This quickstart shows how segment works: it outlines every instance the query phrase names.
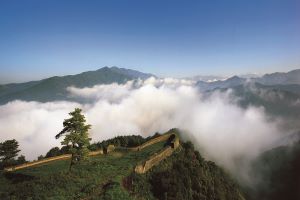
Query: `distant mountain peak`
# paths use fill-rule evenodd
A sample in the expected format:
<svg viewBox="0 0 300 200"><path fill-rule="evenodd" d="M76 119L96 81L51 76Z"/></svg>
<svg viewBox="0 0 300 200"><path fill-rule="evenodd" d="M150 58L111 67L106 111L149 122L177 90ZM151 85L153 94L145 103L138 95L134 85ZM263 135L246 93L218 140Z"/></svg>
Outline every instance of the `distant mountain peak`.
<svg viewBox="0 0 300 200"><path fill-rule="evenodd" d="M235 75L236 76L229 77L231 78L226 79L226 81L240 80L243 79L239 77Z"/></svg>
<svg viewBox="0 0 300 200"><path fill-rule="evenodd" d="M148 73L143 73L139 71L131 69L116 67L117 66L113 66L109 68L111 70L115 72L125 74L129 76L133 76L131 77L138 79L136 78L146 79L152 76L155 77L156 77L155 75Z"/></svg>
<svg viewBox="0 0 300 200"><path fill-rule="evenodd" d="M135 70L128 69L115 67L107 67L107 66L94 71L88 71L80 73L81 74L62 76L55 76L45 79L38 81L24 83L4 85L0 87L0 105L16 99L32 101L39 101L44 102L56 100L66 100L69 98L65 91L67 87L73 86L81 88L86 87L91 87L95 85L102 84L106 84L117 83L121 84L126 82L126 81L138 79L146 79L155 75L140 72Z"/></svg>

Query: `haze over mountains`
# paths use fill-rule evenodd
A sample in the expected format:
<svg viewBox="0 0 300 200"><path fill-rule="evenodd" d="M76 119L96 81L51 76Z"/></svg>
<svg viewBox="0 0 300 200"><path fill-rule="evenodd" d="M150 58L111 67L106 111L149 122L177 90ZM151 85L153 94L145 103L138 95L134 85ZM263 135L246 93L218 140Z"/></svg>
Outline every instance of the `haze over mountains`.
<svg viewBox="0 0 300 200"><path fill-rule="evenodd" d="M92 124L91 137L93 141L99 141L120 135L139 134L147 136L156 132L162 132L174 127L183 130L185 139L193 141L196 147L206 158L215 162L233 174L235 178L249 186L256 182L256 177L249 174L251 163L256 162L258 167L263 162L275 159L262 157L265 152L269 152L268 156L277 156L281 159L280 167L286 167L285 154L273 153L273 149L288 147L299 139L300 126L298 120L300 116L300 69L285 73L275 73L253 78L244 78L236 76L223 80L219 77L197 77L181 79L171 78L158 78L153 75L132 70L114 67L105 67L95 71L86 72L76 75L51 78L19 84L9 84L0 86L0 123L1 141L14 138L20 142L21 152L29 159L34 159L41 154L45 154L52 146L59 146L59 141L55 140L54 135L61 129L62 123L68 113L76 107L82 108L90 124ZM264 179L269 179L273 177L268 174ZM220 79L211 82L211 78ZM261 196L264 191L257 191ZM299 154L297 149L295 157ZM292 159L291 165L295 165Z"/></svg>
<svg viewBox="0 0 300 200"><path fill-rule="evenodd" d="M13 100L38 101L43 102L59 100L76 100L66 94L66 88L71 86L79 88L90 87L95 85L117 83L121 84L131 80L141 79L144 80L151 77L155 77L155 75L141 72L129 69L114 67L105 67L94 71L90 71L75 75L71 75L59 77L58 76L52 77L38 81L34 81L23 83L0 85L0 104L4 104ZM297 94L300 94L300 70L295 70L285 73L277 73L267 74L261 77L253 78L243 78L236 76L227 79L217 76L197 76L185 79L195 82L195 85L202 91L206 91L225 88L233 88L248 83L260 83L259 87L263 85L278 89L283 90Z"/></svg>
<svg viewBox="0 0 300 200"><path fill-rule="evenodd" d="M263 107L270 116L289 118L289 122L293 126L300 127L296 120L300 115L300 69L291 71L286 73L277 73L267 74L260 77L243 78L238 76L234 76L227 79L216 76L196 76L189 78L180 79L170 78L157 78L154 74L145 73L129 69L114 67L104 67L94 71L90 71L75 75L71 75L59 77L59 76L52 77L38 81L34 81L23 83L0 85L0 106L15 100L40 102L67 101L83 104L90 103L96 99L102 98L102 100L108 99L110 101L115 101L129 93L132 87L138 88L145 84L151 84L158 88L162 86L174 88L185 85L194 88L204 95L210 95L217 91L224 92L232 91L239 105L244 108L251 106ZM122 87L115 91L116 87L109 84L118 84ZM127 81L133 81L128 86ZM139 80L143 81L141 86ZM112 93L114 97L109 97Z"/></svg>
<svg viewBox="0 0 300 200"><path fill-rule="evenodd" d="M278 73L278 72L270 74L267 74L261 77L253 78L243 78L236 76L234 76L225 80L219 80L212 82L198 81L197 85L199 86L201 90L211 90L217 88L228 88L237 86L243 84L247 82L259 83L265 85L296 85L300 84L300 69L299 69L284 73Z"/></svg>
<svg viewBox="0 0 300 200"><path fill-rule="evenodd" d="M121 132L132 133L152 133L160 130L164 131L176 127L181 128L187 126L179 120L185 116L195 122L202 113L204 118L212 113L216 114L214 121L218 120L220 111L229 109L233 119L230 123L236 120L236 115L241 115L242 119L248 116L241 114L254 107L255 115L261 115L265 118L272 117L277 117L289 119L290 127L298 127L296 120L300 114L300 83L297 77L300 70L284 73L275 73L256 78L247 79L235 76L225 80L211 81L199 81L192 79L158 78L154 75L117 67L105 67L95 71L84 72L80 74L58 77L53 77L41 80L24 83L0 85L0 109L2 113L3 123L2 132L9 132L5 137L9 137L13 133L18 135L20 125L16 115L25 115L22 119L30 121L26 124L32 124L32 128L25 133L30 135L38 133L45 124L37 125L36 116L43 112L43 117L49 116L57 118L54 125L50 125L49 133L54 131L54 127L60 127L60 122L67 113L75 107L83 107L86 113L90 113L90 120L95 123L93 126L96 139L106 139ZM194 112L199 106L199 111L194 116L186 111ZM221 101L221 107L216 110L211 104L219 105ZM110 124L116 124L116 120L120 124L111 128ZM152 114L144 119L143 113ZM104 129L105 135L98 136ZM103 116L103 123L97 120ZM5 128L7 124L14 124ZM258 109L264 108L263 112ZM234 131L236 126L231 127Z"/></svg>
<svg viewBox="0 0 300 200"><path fill-rule="evenodd" d="M121 68L113 67L110 68L106 67L94 71L90 71L75 75L71 75L59 77L58 76L52 77L38 81L34 81L25 83L9 84L0 86L0 105L16 99L30 101L37 101L44 102L58 100L66 100L69 98L66 94L66 87L72 86L81 88L86 87L91 87L95 85L101 84L120 83L124 83L127 81L135 79L145 79L155 75L143 73L133 70Z"/></svg>
<svg viewBox="0 0 300 200"><path fill-rule="evenodd" d="M169 88L172 90L184 86L188 86L197 91L204 97L209 96L217 92L228 93L232 95L235 103L245 109L252 106L262 108L269 116L289 119L288 121L289 127L300 127L297 118L300 117L300 69L285 73L274 73L255 78L243 78L236 76L223 80L222 77L214 76L205 77L201 76L197 76L183 79L167 78L158 78L154 75L133 70L115 67L104 67L94 71L90 71L75 75L71 75L59 77L57 76L37 81L23 83L0 85L0 105L17 100L28 102L28 101L45 103L50 102L64 101L82 104L89 104L98 101L118 102L125 97L130 95L133 91L146 85L154 86L158 89L163 88ZM153 128L153 132L157 131Z"/></svg>

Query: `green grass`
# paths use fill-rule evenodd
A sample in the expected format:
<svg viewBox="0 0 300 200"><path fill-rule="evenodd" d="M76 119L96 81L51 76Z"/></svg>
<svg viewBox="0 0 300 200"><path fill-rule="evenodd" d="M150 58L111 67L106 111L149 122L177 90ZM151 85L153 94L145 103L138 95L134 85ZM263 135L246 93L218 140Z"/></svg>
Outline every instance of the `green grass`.
<svg viewBox="0 0 300 200"><path fill-rule="evenodd" d="M10 173L0 174L0 199L135 199L135 197L130 195L122 186L122 182L124 178L131 174L136 164L144 160L148 157L162 148L165 142L161 142L150 146L140 151L134 152L119 151L106 155L99 155L91 157L87 160L75 166L69 174L68 169L70 160L66 160L56 161L42 165L15 171Z"/></svg>

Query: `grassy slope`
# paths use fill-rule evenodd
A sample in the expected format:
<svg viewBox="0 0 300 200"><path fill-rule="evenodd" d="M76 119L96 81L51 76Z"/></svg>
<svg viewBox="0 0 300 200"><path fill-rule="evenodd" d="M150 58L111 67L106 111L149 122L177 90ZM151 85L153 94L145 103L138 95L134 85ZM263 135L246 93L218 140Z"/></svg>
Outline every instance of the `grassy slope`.
<svg viewBox="0 0 300 200"><path fill-rule="evenodd" d="M10 173L0 175L0 199L73 199L134 199L122 186L122 180L131 173L136 163L141 161L162 148L164 143L162 142L152 145L138 152L115 152L109 155L105 155L92 157L88 160L79 165L75 166L71 174L68 173L69 160L58 161L45 165L25 169Z"/></svg>

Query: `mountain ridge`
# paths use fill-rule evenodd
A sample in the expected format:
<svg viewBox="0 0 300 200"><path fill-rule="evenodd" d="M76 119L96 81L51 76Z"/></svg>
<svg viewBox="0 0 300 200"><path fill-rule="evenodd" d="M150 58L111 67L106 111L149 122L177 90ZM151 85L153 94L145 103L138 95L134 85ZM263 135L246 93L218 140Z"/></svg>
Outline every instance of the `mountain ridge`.
<svg viewBox="0 0 300 200"><path fill-rule="evenodd" d="M108 84L116 82L117 83L124 83L129 80L139 79L145 79L155 75L144 73L134 70L122 68L112 67L104 67L94 71L89 71L74 75L59 76L55 76L37 81L32 81L23 83L9 84L0 86L0 104L4 104L8 102L16 99L29 101L38 101L42 102L58 100L68 100L65 89L70 86L73 86L81 88L84 87L91 87L98 84Z"/></svg>
<svg viewBox="0 0 300 200"><path fill-rule="evenodd" d="M286 72L277 72L269 74L266 74L261 77L255 78L243 78L236 75L229 78L225 80L220 80L213 82L209 82L199 81L195 84L198 86L201 91L205 91L212 90L219 88L219 89L226 88L230 88L247 83L259 83L267 86L278 85L295 85L300 85L300 69L296 69L291 71L284 73Z"/></svg>
<svg viewBox="0 0 300 200"><path fill-rule="evenodd" d="M77 101L76 99L67 95L66 88L72 86L79 88L87 87L91 87L98 84L106 84L117 83L122 84L130 80L142 79L144 80L150 77L158 77L152 74L140 72L140 71L123 68L114 67L104 67L94 71L88 71L73 75L59 76L55 76L37 81L33 81L22 83L13 83L4 85L0 85L0 105L15 100L34 101L45 102L49 101L70 100ZM232 88L243 84L252 82L283 89L299 94L300 92L300 69L296 69L286 73L282 72L277 72L269 74L265 74L264 76L256 78L244 78L237 76L233 76L225 80L204 81L200 80L195 83L196 87L198 87L200 91L210 91L216 89Z"/></svg>

